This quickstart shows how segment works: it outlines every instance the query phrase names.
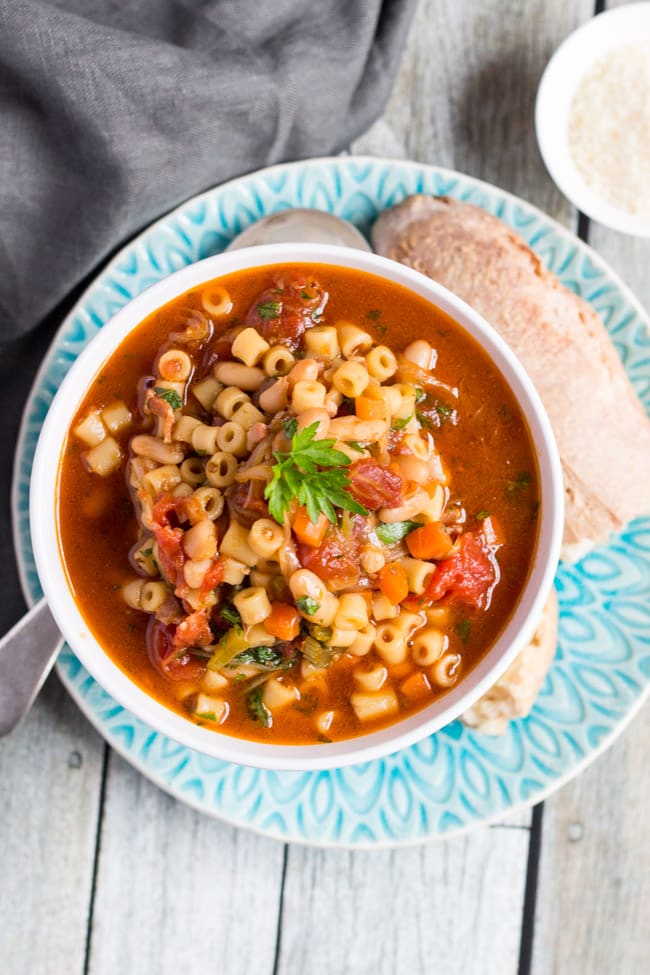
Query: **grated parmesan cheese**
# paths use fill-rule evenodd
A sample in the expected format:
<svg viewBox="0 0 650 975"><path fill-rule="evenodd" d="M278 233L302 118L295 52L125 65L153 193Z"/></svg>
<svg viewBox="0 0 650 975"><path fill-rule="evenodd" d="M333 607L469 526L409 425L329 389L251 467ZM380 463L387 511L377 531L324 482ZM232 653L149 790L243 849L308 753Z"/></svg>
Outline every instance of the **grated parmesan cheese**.
<svg viewBox="0 0 650 975"><path fill-rule="evenodd" d="M650 217L650 39L615 48L592 66L579 84L570 108L569 121L569 146L575 165L588 186L606 202L632 215Z"/></svg>

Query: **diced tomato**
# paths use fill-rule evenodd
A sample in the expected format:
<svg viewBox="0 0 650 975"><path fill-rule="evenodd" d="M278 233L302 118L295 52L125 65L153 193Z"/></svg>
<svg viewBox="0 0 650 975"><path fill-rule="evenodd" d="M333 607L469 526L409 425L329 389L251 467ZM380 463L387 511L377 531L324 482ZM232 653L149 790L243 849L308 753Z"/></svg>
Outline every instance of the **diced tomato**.
<svg viewBox="0 0 650 975"><path fill-rule="evenodd" d="M313 572L334 589L341 589L357 583L360 577L357 542L355 537L348 538L337 528L331 525L321 545L317 548L298 543L297 548L298 557L302 565Z"/></svg>
<svg viewBox="0 0 650 975"><path fill-rule="evenodd" d="M460 538L458 550L448 558L439 562L428 586L421 598L423 604L445 599L449 602L461 602L483 610L489 607L492 591L499 578L499 568L495 558L480 533L466 532Z"/></svg>
<svg viewBox="0 0 650 975"><path fill-rule="evenodd" d="M321 512L316 522L312 522L305 507L301 506L298 510L293 524L292 529L298 541L306 545L316 548L322 543L328 527L330 523L325 515Z"/></svg>
<svg viewBox="0 0 650 975"><path fill-rule="evenodd" d="M225 569L224 563L222 559L217 559L207 571L200 588L199 594L199 598L202 599L218 585L223 580Z"/></svg>
<svg viewBox="0 0 650 975"><path fill-rule="evenodd" d="M184 647L180 649L174 646L174 634L176 628L172 625L165 625L152 616L147 629L147 647L149 659L158 671L170 680L198 681L205 669L205 663L198 659L189 652L183 652Z"/></svg>
<svg viewBox="0 0 650 975"><path fill-rule="evenodd" d="M376 461L369 459L363 459L352 464L349 470L350 484L350 492L357 501L369 510L376 510L382 507L397 507L401 501L403 483L399 474L381 466Z"/></svg>
<svg viewBox="0 0 650 975"><path fill-rule="evenodd" d="M406 598L409 590L406 571L399 562L392 562L385 565L379 572L379 586L381 591L392 604L396 605Z"/></svg>
<svg viewBox="0 0 650 975"><path fill-rule="evenodd" d="M183 569L186 558L182 545L183 530L179 528L172 528L168 526L161 526L154 523L152 529L158 548L158 560L161 573L166 580L176 588L183 588L185 584Z"/></svg>
<svg viewBox="0 0 650 975"><path fill-rule="evenodd" d="M450 554L453 547L453 541L444 526L439 522L431 522L409 533L406 537L406 544L411 555L416 559L435 560L443 559Z"/></svg>
<svg viewBox="0 0 650 975"><path fill-rule="evenodd" d="M176 649L195 646L207 646L212 642L213 636L208 621L207 610L203 609L191 613L177 625L173 638L173 644Z"/></svg>
<svg viewBox="0 0 650 975"><path fill-rule="evenodd" d="M246 318L246 324L257 329L266 340L272 343L283 343L293 350L298 347L305 329L319 322L329 295L315 281L298 277L287 280L282 275L274 275L273 285L257 297L251 306Z"/></svg>
<svg viewBox="0 0 650 975"><path fill-rule="evenodd" d="M283 641L291 641L299 635L300 629L300 615L295 607L285 603L279 602L272 603L271 614L265 619L263 624L265 629L274 636Z"/></svg>

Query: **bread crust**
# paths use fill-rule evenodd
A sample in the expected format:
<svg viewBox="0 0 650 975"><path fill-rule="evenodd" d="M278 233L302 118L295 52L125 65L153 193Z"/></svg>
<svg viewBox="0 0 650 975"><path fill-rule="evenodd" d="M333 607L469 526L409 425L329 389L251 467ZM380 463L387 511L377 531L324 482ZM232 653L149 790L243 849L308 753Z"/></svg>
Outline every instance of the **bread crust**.
<svg viewBox="0 0 650 975"><path fill-rule="evenodd" d="M490 735L499 735L504 733L510 720L528 715L554 658L557 642L558 618L558 606L556 593L552 590L532 639L493 687L462 715L463 722L469 727Z"/></svg>
<svg viewBox="0 0 650 975"><path fill-rule="evenodd" d="M444 285L471 305L501 334L526 368L546 407L557 441L564 470L566 510L563 557L574 560L640 514L650 510L650 423L629 381L611 340L594 309L560 283L525 242L499 219L474 206L443 197L415 195L381 214L372 231L376 251L418 270Z"/></svg>

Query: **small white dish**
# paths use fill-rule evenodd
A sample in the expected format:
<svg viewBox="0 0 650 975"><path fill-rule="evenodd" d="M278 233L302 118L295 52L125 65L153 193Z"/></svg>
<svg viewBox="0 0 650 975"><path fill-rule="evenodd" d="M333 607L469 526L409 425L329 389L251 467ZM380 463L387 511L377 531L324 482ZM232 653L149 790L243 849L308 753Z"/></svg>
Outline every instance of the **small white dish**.
<svg viewBox="0 0 650 975"><path fill-rule="evenodd" d="M622 46L647 40L650 45L650 2L639 2L613 9L595 17L570 35L557 50L546 67L538 89L535 112L536 133L541 155L552 178L559 188L580 211L610 228L636 236L650 237L650 218L629 213L607 202L587 184L575 164L569 148L569 119L572 102L578 86L590 67L613 50Z"/></svg>
<svg viewBox="0 0 650 975"><path fill-rule="evenodd" d="M387 755L423 738L456 718L493 684L530 640L552 585L558 562L563 528L563 478L558 452L546 412L525 370L499 335L470 307L438 283L398 263L364 251L319 244L278 244L238 250L203 260L165 278L124 306L83 351L62 383L43 424L35 456L30 487L30 525L36 565L46 599L64 637L84 666L107 692L139 718L172 739L211 757L259 768L304 770L335 768ZM242 269L300 262L356 268L402 285L443 310L480 343L507 381L527 420L539 466L541 504L539 534L530 572L512 616L489 651L458 685L423 710L381 730L330 744L306 745L273 745L237 738L201 727L162 705L132 681L100 646L77 606L61 556L57 527L58 468L68 428L94 376L123 340L148 314L199 284Z"/></svg>

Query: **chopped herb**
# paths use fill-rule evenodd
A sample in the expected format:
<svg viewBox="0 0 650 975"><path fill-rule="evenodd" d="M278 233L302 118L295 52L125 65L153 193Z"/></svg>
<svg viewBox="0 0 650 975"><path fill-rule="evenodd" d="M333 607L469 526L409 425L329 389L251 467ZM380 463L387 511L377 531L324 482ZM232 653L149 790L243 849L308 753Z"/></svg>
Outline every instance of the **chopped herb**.
<svg viewBox="0 0 650 975"><path fill-rule="evenodd" d="M236 673L233 678L234 682L240 683L241 682L247 680L247 675L243 673Z"/></svg>
<svg viewBox="0 0 650 975"><path fill-rule="evenodd" d="M319 610L320 605L313 597L303 596L297 598L295 601L297 608L309 616L313 616Z"/></svg>
<svg viewBox="0 0 650 975"><path fill-rule="evenodd" d="M249 716L266 728L270 727L272 723L272 714L263 702L263 686L259 685L250 692L247 697L247 708Z"/></svg>
<svg viewBox="0 0 650 975"><path fill-rule="evenodd" d="M164 400L171 406L173 410L178 410L182 408L183 404L182 400L178 393L175 390L162 387L155 387L154 392L160 398Z"/></svg>
<svg viewBox="0 0 650 975"><path fill-rule="evenodd" d="M240 615L234 606L225 605L220 611L221 617L232 625L236 627L241 631L242 627L242 623Z"/></svg>
<svg viewBox="0 0 650 975"><path fill-rule="evenodd" d="M490 514L488 509L483 509L476 514L476 519L480 521L485 520L489 515Z"/></svg>
<svg viewBox="0 0 650 975"><path fill-rule="evenodd" d="M368 311L366 317L372 321L376 321L380 318L381 314L381 310L377 309L373 309Z"/></svg>
<svg viewBox="0 0 650 975"><path fill-rule="evenodd" d="M263 320L267 320L275 318L280 314L282 307L282 303L279 301L271 301L273 302L268 302L258 305L258 313Z"/></svg>
<svg viewBox="0 0 650 975"><path fill-rule="evenodd" d="M397 431L404 429L413 418L412 414L407 417L403 418L397 418L392 422L391 429Z"/></svg>
<svg viewBox="0 0 650 975"><path fill-rule="evenodd" d="M436 403L435 408L437 413L441 416L445 418L451 416L453 412L453 408L445 404L440 403Z"/></svg>
<svg viewBox="0 0 650 975"><path fill-rule="evenodd" d="M456 633L464 643L468 640L471 632L472 624L469 619L458 620L455 626L455 631Z"/></svg>
<svg viewBox="0 0 650 975"><path fill-rule="evenodd" d="M506 485L506 495L512 499L518 497L520 493L530 487L531 481L531 477L530 473L526 471L520 472L515 480L508 481Z"/></svg>
<svg viewBox="0 0 650 975"><path fill-rule="evenodd" d="M435 427L430 417L420 411L416 411L416 418L420 425L427 428L432 429Z"/></svg>
<svg viewBox="0 0 650 975"><path fill-rule="evenodd" d="M150 547L144 550L143 551L142 549L140 554L144 557L148 557L153 555L153 549L154 548Z"/></svg>
<svg viewBox="0 0 650 975"><path fill-rule="evenodd" d="M359 452L364 452L365 448L357 441L347 441L349 447Z"/></svg>
<svg viewBox="0 0 650 975"><path fill-rule="evenodd" d="M417 528L421 527L421 522L410 520L399 522L378 524L375 530L377 536L384 545L391 545L400 541Z"/></svg>
<svg viewBox="0 0 650 975"><path fill-rule="evenodd" d="M297 431L297 419L294 417L289 419L284 423L283 427L285 436L289 439L292 439L295 435Z"/></svg>
<svg viewBox="0 0 650 975"><path fill-rule="evenodd" d="M215 722L217 721L217 718L215 712L211 711L205 712L195 712L195 717L199 719Z"/></svg>
<svg viewBox="0 0 650 975"><path fill-rule="evenodd" d="M380 323L376 323L375 328L377 332L381 337L385 336L387 331L387 327L384 325Z"/></svg>
<svg viewBox="0 0 650 975"><path fill-rule="evenodd" d="M301 297L305 300L313 300L314 296L309 294L308 292L303 290L302 292L301 290Z"/></svg>
<svg viewBox="0 0 650 975"><path fill-rule="evenodd" d="M426 399L427 394L425 392L422 388L416 387L416 403L419 403Z"/></svg>
<svg viewBox="0 0 650 975"><path fill-rule="evenodd" d="M319 734L318 737L318 741L322 743L332 743L333 740L327 736L323 734Z"/></svg>
<svg viewBox="0 0 650 975"><path fill-rule="evenodd" d="M540 502L536 500L531 507L531 521L536 520L538 516L540 508Z"/></svg>
<svg viewBox="0 0 650 975"><path fill-rule="evenodd" d="M295 497L306 509L310 520L316 524L322 511L331 523L336 523L335 507L366 516L368 511L348 493L349 481L346 468L351 460L344 454L334 448L335 439L314 440L319 424L315 422L292 436L290 452L274 452L277 463L273 467L273 478L266 487L264 496L269 503L269 514L280 524L284 524L284 517Z"/></svg>
<svg viewBox="0 0 650 975"><path fill-rule="evenodd" d="M99 384L103 384L106 380L108 375L105 374L101 374L96 381L98 385Z"/></svg>

